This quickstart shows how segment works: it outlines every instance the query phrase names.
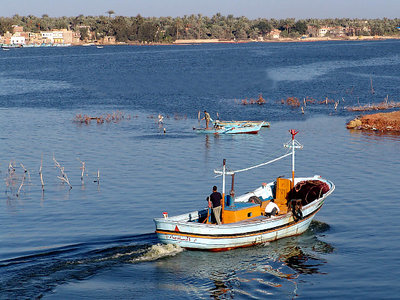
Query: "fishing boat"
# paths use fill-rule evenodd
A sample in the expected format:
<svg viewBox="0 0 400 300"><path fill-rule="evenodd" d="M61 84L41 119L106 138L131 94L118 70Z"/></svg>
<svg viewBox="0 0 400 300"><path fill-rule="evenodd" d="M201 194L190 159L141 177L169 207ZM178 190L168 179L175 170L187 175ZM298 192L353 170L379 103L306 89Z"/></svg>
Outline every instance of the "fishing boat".
<svg viewBox="0 0 400 300"><path fill-rule="evenodd" d="M0 47L3 49L19 48L22 48L22 45L18 44L4 44Z"/></svg>
<svg viewBox="0 0 400 300"><path fill-rule="evenodd" d="M227 127L231 126L250 125L256 125L261 124L261 127L270 127L270 123L266 121L226 121L214 120L216 121L213 121L214 126L222 126Z"/></svg>
<svg viewBox="0 0 400 300"><path fill-rule="evenodd" d="M222 126L218 125L208 128L194 128L192 129L196 131L196 133L207 134L257 134L260 130L262 126L262 124L250 124L244 123L246 124L241 124L226 126Z"/></svg>
<svg viewBox="0 0 400 300"><path fill-rule="evenodd" d="M170 217L167 212L163 212L163 217L154 219L158 239L165 244L175 244L188 249L216 251L223 251L241 247L246 247L264 243L291 236L299 235L306 231L315 215L321 208L325 200L334 190L335 186L332 182L317 175L310 177L295 177L295 150L304 147L294 138L298 132L291 130L292 138L285 146L288 152L270 161L246 168L234 171L227 171L225 158L221 170L213 170L217 175L222 176L222 196L224 200L221 204L221 224L213 224L211 217L211 208L206 208L175 216ZM273 163L287 157L292 157L292 178L279 178L269 183L263 183L253 191L236 197L234 195L234 180L235 174ZM265 208L273 200L279 208L279 214L271 216L265 213ZM232 175L232 187L229 195L225 195L225 184L227 175Z"/></svg>

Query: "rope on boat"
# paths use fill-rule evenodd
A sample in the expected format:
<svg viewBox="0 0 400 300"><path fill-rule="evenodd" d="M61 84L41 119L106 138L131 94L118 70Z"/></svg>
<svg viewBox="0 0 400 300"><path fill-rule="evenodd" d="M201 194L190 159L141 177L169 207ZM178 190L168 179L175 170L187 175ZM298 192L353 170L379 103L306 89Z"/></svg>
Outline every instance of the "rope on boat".
<svg viewBox="0 0 400 300"><path fill-rule="evenodd" d="M263 166L274 162L284 158L293 154L290 152L282 156L274 159L270 161L262 163L257 165L242 169L238 170L225 172L226 175L230 175L246 171ZM223 172L218 170L214 170L214 173L220 176L224 173Z"/></svg>

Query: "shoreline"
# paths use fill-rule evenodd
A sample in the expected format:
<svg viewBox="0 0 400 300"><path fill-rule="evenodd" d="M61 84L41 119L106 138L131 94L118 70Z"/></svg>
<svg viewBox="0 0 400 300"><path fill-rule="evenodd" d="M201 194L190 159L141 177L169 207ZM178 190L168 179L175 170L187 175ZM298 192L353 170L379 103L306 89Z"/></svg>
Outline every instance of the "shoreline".
<svg viewBox="0 0 400 300"><path fill-rule="evenodd" d="M337 37L333 38L329 37L318 37L296 38L284 38L265 40L237 40L239 41L232 40L204 39L182 40L177 40L172 43L167 43L170 44L180 45L191 44L230 44L253 43L295 43L314 42L337 41L369 41L392 40L396 40L400 39L400 36L356 36L354 37Z"/></svg>
<svg viewBox="0 0 400 300"><path fill-rule="evenodd" d="M329 37L318 37L296 38L284 38L264 40L237 40L239 41L231 40L204 39L182 40L177 40L172 43L166 43L169 44L181 45L190 44L197 44L218 43L222 44L227 43L286 43L297 42L301 43L306 42L334 41L368 41L391 40L399 40L400 36L358 36L354 37L337 37L333 38Z"/></svg>
<svg viewBox="0 0 400 300"><path fill-rule="evenodd" d="M73 43L69 45L59 44L49 44L42 46L33 46L33 44L22 45L18 47L15 45L9 45L3 44L2 48L24 48L47 47L59 47L82 46L117 46L121 45L140 46L165 45L189 45L212 44L235 44L258 43L306 43L315 42L338 41L372 41L395 40L400 40L400 36L376 36L372 37L368 36L358 36L356 37L335 38L325 37L294 38L284 38L265 40L230 40L208 39L177 40L169 43L151 42L126 42L104 43L90 42L90 41L79 43Z"/></svg>
<svg viewBox="0 0 400 300"><path fill-rule="evenodd" d="M333 38L325 37L295 38L285 38L265 40L229 40L207 39L201 39L179 40L169 43L143 42L145 43L137 42L121 42L113 44L94 44L97 45L101 45L105 46L110 45L137 45L141 46L152 45L185 45L208 44L235 44L258 43L304 43L311 42L334 41L371 41L394 40L400 40L400 36L376 36L372 37L368 36L356 36L358 37Z"/></svg>

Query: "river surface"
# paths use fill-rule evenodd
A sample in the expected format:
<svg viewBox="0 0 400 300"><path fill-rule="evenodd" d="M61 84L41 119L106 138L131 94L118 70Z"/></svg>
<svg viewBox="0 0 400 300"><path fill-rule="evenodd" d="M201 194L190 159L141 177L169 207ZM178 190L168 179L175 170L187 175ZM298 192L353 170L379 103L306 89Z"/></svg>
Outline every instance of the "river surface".
<svg viewBox="0 0 400 300"><path fill-rule="evenodd" d="M400 41L379 41L159 46L129 46L14 49L0 52L0 257L0 299L42 298L47 299L171 299L175 298L200 299L284 299L301 298L393 299L399 297L400 167L400 135L346 130L345 123L357 115L347 111L344 106L363 105L387 100L400 101ZM221 179L214 177L213 170L221 166L223 157L231 169L240 169L272 159L284 151L282 145L290 139L288 130L294 128L300 132L296 137L305 149L296 152L296 176L320 175L334 181L336 188L304 234L259 246L218 253L191 251L158 244L153 217L160 217L164 210L173 215L203 208L214 184L221 188ZM272 127L263 129L256 135L198 135L191 128L199 126L198 112L207 109L213 118L244 120L268 120ZM290 176L292 162L288 159L237 175L235 193L242 194L280 176ZM303 115L299 107L290 107L280 101L289 97L314 99L314 103L308 102ZM74 122L77 114L109 118L103 124ZM263 105L242 105L242 100L258 99L259 93L267 102ZM55 159L67 175L72 188L62 181L60 168L55 167ZM157 114L164 115L164 124L157 124ZM41 164L44 184L43 192L39 173ZM85 173L81 180L81 162L85 162ZM328 104L319 104L328 98Z"/></svg>

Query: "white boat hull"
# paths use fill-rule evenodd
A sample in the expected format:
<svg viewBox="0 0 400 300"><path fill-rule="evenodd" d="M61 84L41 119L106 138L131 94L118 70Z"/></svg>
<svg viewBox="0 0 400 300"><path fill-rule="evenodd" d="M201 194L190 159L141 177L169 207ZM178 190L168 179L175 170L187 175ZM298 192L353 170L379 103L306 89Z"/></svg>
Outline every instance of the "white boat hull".
<svg viewBox="0 0 400 300"><path fill-rule="evenodd" d="M206 210L199 211L168 218L158 218L154 219L156 226L156 232L159 239L162 243L169 244L175 244L184 248L217 251L221 251L260 244L291 236L299 235L306 231L315 215L319 211L323 204L326 197L334 191L334 185L332 182L318 178L328 184L330 188L329 191L320 198L306 205L301 209L303 214L303 219L296 221L290 211L285 214L269 218L262 216L235 223L218 225L214 224L204 224L197 222L199 215L206 213Z"/></svg>

